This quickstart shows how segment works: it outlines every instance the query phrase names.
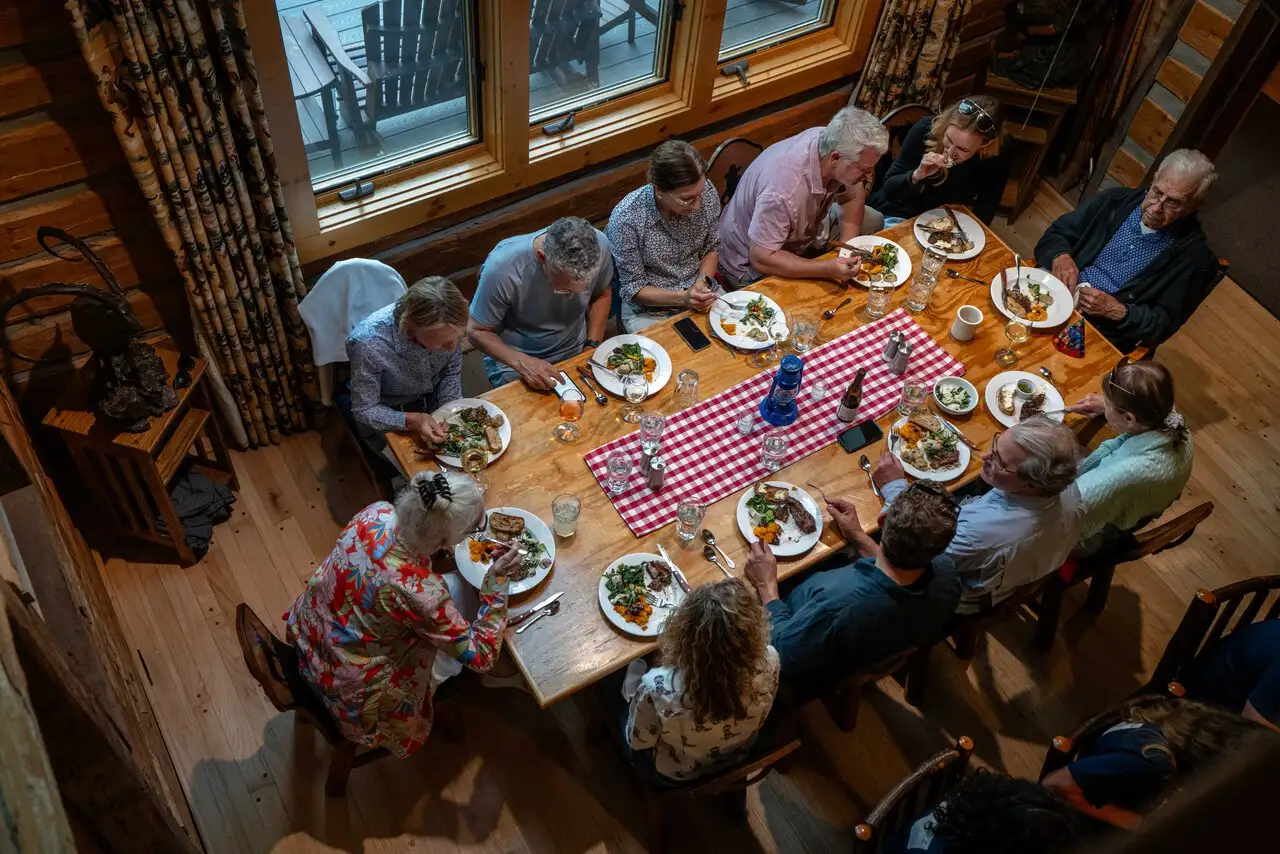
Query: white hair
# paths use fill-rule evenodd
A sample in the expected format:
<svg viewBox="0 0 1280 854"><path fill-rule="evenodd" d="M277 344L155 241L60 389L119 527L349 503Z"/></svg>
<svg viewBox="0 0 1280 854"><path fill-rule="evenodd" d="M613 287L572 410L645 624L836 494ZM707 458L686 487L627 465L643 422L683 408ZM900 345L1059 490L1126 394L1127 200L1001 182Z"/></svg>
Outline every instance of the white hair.
<svg viewBox="0 0 1280 854"><path fill-rule="evenodd" d="M423 471L414 475L407 486L395 497L396 539L413 554L425 555L432 551L442 542L452 545L460 542L484 510L483 497L474 479L462 473L450 471L443 472Z"/></svg>
<svg viewBox="0 0 1280 854"><path fill-rule="evenodd" d="M593 279L598 272L603 259L599 241L594 227L584 219L577 217L562 217L554 222L544 233L542 248L548 272L563 272L575 283L584 284Z"/></svg>
<svg viewBox="0 0 1280 854"><path fill-rule="evenodd" d="M1073 433L1064 425L1040 414L1017 424L1008 431L1009 438L1025 452L1026 458L1016 467L1016 474L1039 494L1049 496L1060 494L1075 480L1077 472L1077 447Z"/></svg>
<svg viewBox="0 0 1280 854"><path fill-rule="evenodd" d="M867 148L874 149L879 157L888 151L889 133L882 123L869 112L850 106L839 110L822 131L819 140L819 155L825 157L837 151L843 159L857 160Z"/></svg>
<svg viewBox="0 0 1280 854"><path fill-rule="evenodd" d="M1192 199L1199 200L1203 198L1217 178L1216 170L1211 160L1200 151L1189 149L1180 149L1172 152L1161 161L1153 177L1153 181L1158 179L1168 170L1172 170L1173 174L1188 181L1197 183Z"/></svg>

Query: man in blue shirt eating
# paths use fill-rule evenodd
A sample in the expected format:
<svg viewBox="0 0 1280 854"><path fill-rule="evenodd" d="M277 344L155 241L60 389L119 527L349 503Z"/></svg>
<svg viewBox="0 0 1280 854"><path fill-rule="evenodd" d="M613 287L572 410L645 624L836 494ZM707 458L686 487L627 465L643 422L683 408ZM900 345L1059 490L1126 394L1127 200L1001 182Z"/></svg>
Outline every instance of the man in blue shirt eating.
<svg viewBox="0 0 1280 854"><path fill-rule="evenodd" d="M938 638L956 609L962 591L951 560L942 554L955 533L958 507L944 489L927 483L917 483L903 493L885 517L879 545L864 532L853 502L842 499L828 501L828 509L857 559L849 565L812 574L781 599L779 592L776 561L771 551L759 541L753 542L745 571L769 612L772 628L772 644L781 657L782 679L799 703L811 699L851 674L867 670L893 655Z"/></svg>

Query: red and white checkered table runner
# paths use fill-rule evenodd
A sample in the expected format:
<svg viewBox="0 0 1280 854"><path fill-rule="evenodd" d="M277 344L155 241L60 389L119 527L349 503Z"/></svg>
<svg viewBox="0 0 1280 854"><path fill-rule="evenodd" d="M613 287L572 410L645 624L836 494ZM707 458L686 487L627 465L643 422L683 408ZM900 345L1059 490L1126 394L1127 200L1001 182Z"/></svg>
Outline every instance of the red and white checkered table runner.
<svg viewBox="0 0 1280 854"><path fill-rule="evenodd" d="M836 415L840 397L860 366L867 368L858 420L877 419L891 410L899 402L904 382L911 380L929 386L943 376L964 374L964 366L935 343L903 310L898 309L876 322L854 330L806 353L802 385L797 400L801 414L792 425L775 429L760 420L758 406L770 388L776 367L667 418L661 453L667 464L664 488L656 493L649 489L638 467L641 454L638 431L614 440L584 455L584 461L607 493L607 456L617 448L630 453L636 464L626 490L610 498L631 531L640 537L674 521L679 501L689 497L710 504L772 474L759 462L762 437L776 431L784 432L790 440L783 466L796 462L835 441L846 425ZM914 347L906 376L894 377L880 356L890 331L901 330ZM739 417L750 410L756 418L756 430L746 437L735 428ZM813 401L807 392L817 380L825 383L829 393L820 401Z"/></svg>

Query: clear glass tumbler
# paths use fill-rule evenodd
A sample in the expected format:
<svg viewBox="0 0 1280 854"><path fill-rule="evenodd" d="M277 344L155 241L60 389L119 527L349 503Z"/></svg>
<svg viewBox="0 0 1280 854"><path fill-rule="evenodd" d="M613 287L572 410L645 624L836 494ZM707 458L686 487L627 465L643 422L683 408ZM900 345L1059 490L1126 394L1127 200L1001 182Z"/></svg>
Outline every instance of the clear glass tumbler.
<svg viewBox="0 0 1280 854"><path fill-rule="evenodd" d="M915 313L924 311L928 306L937 285L937 277L931 278L925 276L922 269L913 280L906 298L905 305L908 311Z"/></svg>
<svg viewBox="0 0 1280 854"><path fill-rule="evenodd" d="M646 413L640 417L640 442L642 452L646 455L653 455L659 451L661 438L665 428L666 420L662 415L655 413Z"/></svg>
<svg viewBox="0 0 1280 854"><path fill-rule="evenodd" d="M699 377L697 373L690 369L684 369L678 374L674 396L674 403L679 408L687 408L697 402Z"/></svg>
<svg viewBox="0 0 1280 854"><path fill-rule="evenodd" d="M692 499L683 499L678 503L676 530L677 535L682 542L691 542L698 533L706 512L706 505Z"/></svg>
<svg viewBox="0 0 1280 854"><path fill-rule="evenodd" d="M891 300L893 289L892 285L881 282L870 284L868 288L866 307L866 313L870 318L875 319L883 317L887 312Z"/></svg>
<svg viewBox="0 0 1280 854"><path fill-rule="evenodd" d="M789 438L783 434L774 434L763 437L761 445L761 461L765 468L771 471L776 471L782 467L789 447Z"/></svg>
<svg viewBox="0 0 1280 854"><path fill-rule="evenodd" d="M817 314L806 312L793 312L791 319L791 347L797 354L804 354L814 345L820 326L820 321Z"/></svg>
<svg viewBox="0 0 1280 854"><path fill-rule="evenodd" d="M919 271L935 283L938 279L947 259L945 255L931 248L926 248L923 253Z"/></svg>
<svg viewBox="0 0 1280 854"><path fill-rule="evenodd" d="M553 499L552 508L555 535L562 537L572 537L575 533L581 509L581 501L577 496L570 494L562 494Z"/></svg>
<svg viewBox="0 0 1280 854"><path fill-rule="evenodd" d="M908 417L926 403L927 393L926 387L918 383L908 382L903 385L902 396L897 408L902 415Z"/></svg>
<svg viewBox="0 0 1280 854"><path fill-rule="evenodd" d="M614 495L619 494L625 490L634 466L634 461L629 453L622 450L615 450L609 454L606 461L607 473L607 484L609 492Z"/></svg>

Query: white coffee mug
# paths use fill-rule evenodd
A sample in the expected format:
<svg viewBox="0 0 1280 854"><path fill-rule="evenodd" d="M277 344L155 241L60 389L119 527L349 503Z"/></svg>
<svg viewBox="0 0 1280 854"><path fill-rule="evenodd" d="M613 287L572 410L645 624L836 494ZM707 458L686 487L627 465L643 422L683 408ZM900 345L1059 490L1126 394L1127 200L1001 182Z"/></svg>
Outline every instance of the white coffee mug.
<svg viewBox="0 0 1280 854"><path fill-rule="evenodd" d="M983 314L979 309L971 305L963 305L958 310L956 319L950 331L951 336L958 341L971 341L974 337L977 329L983 321Z"/></svg>

